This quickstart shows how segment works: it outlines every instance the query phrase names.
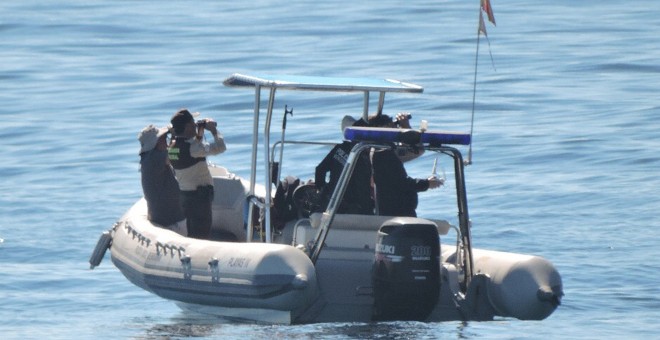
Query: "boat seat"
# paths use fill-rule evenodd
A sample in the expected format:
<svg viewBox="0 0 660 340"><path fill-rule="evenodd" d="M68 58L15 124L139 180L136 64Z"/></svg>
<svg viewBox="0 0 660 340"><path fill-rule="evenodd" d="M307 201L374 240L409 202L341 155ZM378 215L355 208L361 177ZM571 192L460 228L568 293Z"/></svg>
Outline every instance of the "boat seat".
<svg viewBox="0 0 660 340"><path fill-rule="evenodd" d="M382 224L388 220L393 219L401 218L403 217L371 215L347 214L336 214L332 224L332 229L349 230L367 230L378 231ZM420 221L417 223L426 223L430 222L435 224L438 230L438 235L446 235L452 227L446 220L425 219L421 218L405 217L405 218L410 220L410 223L414 223L416 219ZM321 213L314 213L310 215L310 223L313 229L319 228L323 214Z"/></svg>
<svg viewBox="0 0 660 340"><path fill-rule="evenodd" d="M246 187L245 181L231 173L222 174L226 169L222 167L209 167L213 176L213 184L215 193L212 205L212 234L217 235L226 235L230 233L234 235L236 239L243 240L247 237L244 225L244 206L246 199L248 190Z"/></svg>
<svg viewBox="0 0 660 340"><path fill-rule="evenodd" d="M209 163L208 166L210 172L213 178L214 177L228 177L230 174L228 170L224 167Z"/></svg>

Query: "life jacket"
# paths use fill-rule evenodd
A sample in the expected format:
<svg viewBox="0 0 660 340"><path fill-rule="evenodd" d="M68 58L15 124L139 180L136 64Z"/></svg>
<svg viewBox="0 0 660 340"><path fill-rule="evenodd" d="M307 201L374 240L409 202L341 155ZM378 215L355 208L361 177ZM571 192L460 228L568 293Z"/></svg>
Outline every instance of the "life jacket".
<svg viewBox="0 0 660 340"><path fill-rule="evenodd" d="M175 137L175 142L168 150L168 156L173 168L178 170L188 168L194 165L199 162L206 161L206 157L192 157L190 151L191 144L188 142L186 137L179 136Z"/></svg>

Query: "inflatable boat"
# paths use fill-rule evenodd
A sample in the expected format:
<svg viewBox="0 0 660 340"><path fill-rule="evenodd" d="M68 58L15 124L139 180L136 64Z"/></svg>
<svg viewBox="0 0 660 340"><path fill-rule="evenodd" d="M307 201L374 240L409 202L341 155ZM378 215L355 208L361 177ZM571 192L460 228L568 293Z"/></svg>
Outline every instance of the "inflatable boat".
<svg viewBox="0 0 660 340"><path fill-rule="evenodd" d="M354 143L335 189L326 205L319 209L318 193L313 183L299 178L294 182L286 182L293 175L314 173L288 160L286 154L304 155L321 160L317 150L342 142L330 134L329 141L307 141L284 138L288 110L285 106L280 138L271 142L271 128L276 94L290 90L362 95L362 117L366 119L370 111L371 95L378 95L376 112L382 112L386 93L422 94L422 86L388 79L340 78L291 76L257 76L233 74L224 81L225 86L250 89L255 93L250 179L241 178L226 168L208 164L214 180L213 222L212 237L208 240L192 239L148 221L145 199L139 200L107 231L102 234L90 259L91 268L99 266L108 248L113 263L130 282L185 309L232 319L273 323L360 322L401 320L434 321L463 320L491 320L498 317L538 320L548 317L560 304L563 294L561 277L551 262L539 256L473 248L464 170L466 163L459 148L471 144L470 133L389 128L349 127L343 129L343 139ZM419 194L425 212L416 217L347 214L337 213L360 155L389 148L423 155L413 162L434 159L433 174L440 163L445 188L437 194ZM282 197L288 197L292 214L286 219L276 218L276 209ZM299 116L315 114L319 109L304 99L295 105ZM262 91L268 91L265 109L261 100Z"/></svg>

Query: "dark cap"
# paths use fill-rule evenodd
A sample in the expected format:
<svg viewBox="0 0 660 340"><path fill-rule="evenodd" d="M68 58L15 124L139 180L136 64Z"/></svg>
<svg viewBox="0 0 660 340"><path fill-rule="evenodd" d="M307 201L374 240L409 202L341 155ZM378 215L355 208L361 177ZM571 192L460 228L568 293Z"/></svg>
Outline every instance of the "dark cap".
<svg viewBox="0 0 660 340"><path fill-rule="evenodd" d="M369 126L368 122L367 122L362 118L360 118L352 124L352 126L357 127L367 127Z"/></svg>
<svg viewBox="0 0 660 340"><path fill-rule="evenodd" d="M385 114L375 114L377 115L373 115L368 118L368 125L371 127L385 127L392 123L392 121L391 117Z"/></svg>
<svg viewBox="0 0 660 340"><path fill-rule="evenodd" d="M181 109L174 114L170 121L175 132L175 133L180 134L185 130L185 126L190 122L194 122L194 118L192 114L186 109Z"/></svg>

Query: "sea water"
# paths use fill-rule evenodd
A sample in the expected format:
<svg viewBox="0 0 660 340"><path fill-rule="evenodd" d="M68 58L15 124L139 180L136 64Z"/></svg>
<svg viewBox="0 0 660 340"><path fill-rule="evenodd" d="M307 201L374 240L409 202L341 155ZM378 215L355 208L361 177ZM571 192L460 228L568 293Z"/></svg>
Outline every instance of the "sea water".
<svg viewBox="0 0 660 340"><path fill-rule="evenodd" d="M486 21L487 36L477 37L480 1L274 1L73 1L8 0L0 3L0 136L5 145L0 150L0 337L4 339L171 338L293 338L466 339L651 338L660 334L660 217L660 118L660 3L653 0L613 1L492 1L497 27ZM137 132L147 124L165 125L175 111L183 106L217 120L228 145L227 153L209 158L240 176L248 177L253 92L222 87L222 80L232 73L392 78L423 85L423 95L388 95L385 113L413 112L413 126L426 119L430 129L469 130L474 107L472 164L465 171L475 247L539 255L553 262L562 275L565 295L559 308L546 320L529 322L500 317L491 322L449 322L335 323L292 326L241 324L181 311L174 304L131 285L108 259L92 272L87 262L101 232L108 229L140 196ZM295 106L285 133L293 139L338 140L341 116L360 113L361 98L319 95L302 101L277 104L277 122L286 103ZM300 178L309 178L323 154L312 152L291 155L300 166ZM412 176L429 176L433 158L424 158L405 165ZM433 210L428 201L443 191L420 193L420 215Z"/></svg>

